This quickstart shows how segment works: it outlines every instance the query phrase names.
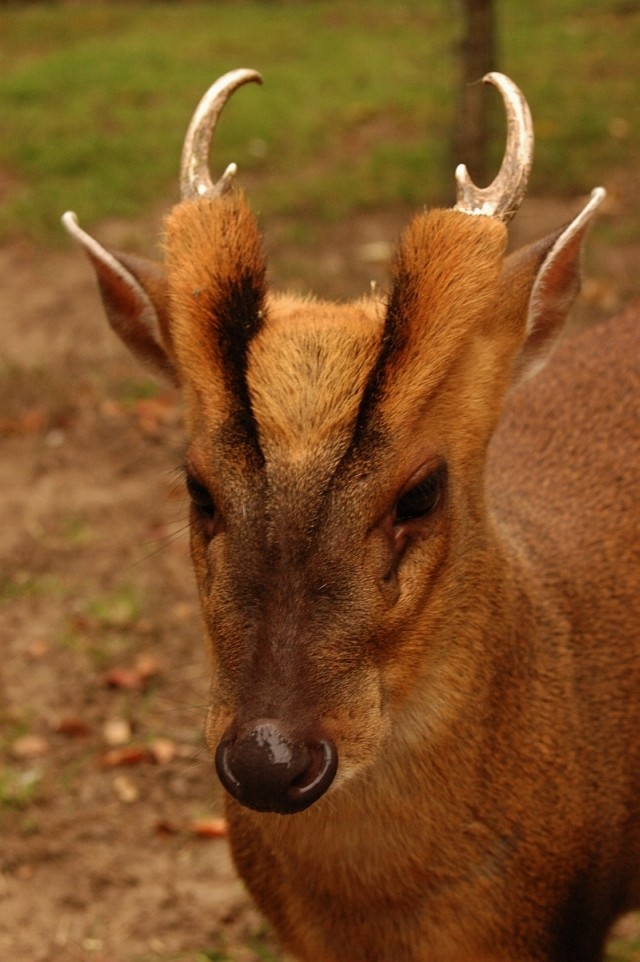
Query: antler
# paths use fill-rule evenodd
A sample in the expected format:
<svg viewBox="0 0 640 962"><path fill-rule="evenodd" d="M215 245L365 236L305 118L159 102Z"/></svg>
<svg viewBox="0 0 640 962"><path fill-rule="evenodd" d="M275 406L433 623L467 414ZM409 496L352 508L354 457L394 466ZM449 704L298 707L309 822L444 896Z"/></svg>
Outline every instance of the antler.
<svg viewBox="0 0 640 962"><path fill-rule="evenodd" d="M186 135L182 153L180 178L181 194L183 199L198 197L214 197L219 196L228 190L237 169L236 164L229 164L222 176L215 184L211 180L208 163L209 153L212 139L218 119L229 97L240 86L249 82L263 83L261 75L255 71L246 69L239 69L226 73L215 82L204 95L194 113Z"/></svg>
<svg viewBox="0 0 640 962"><path fill-rule="evenodd" d="M518 87L507 76L494 71L483 78L483 82L493 84L501 93L505 106L507 118L507 141L504 158L499 172L492 184L485 188L479 188L472 182L464 163L458 166L455 174L458 187L455 209L468 214L494 216L507 223L518 210L525 193L533 156L534 136L531 116L527 102Z"/></svg>

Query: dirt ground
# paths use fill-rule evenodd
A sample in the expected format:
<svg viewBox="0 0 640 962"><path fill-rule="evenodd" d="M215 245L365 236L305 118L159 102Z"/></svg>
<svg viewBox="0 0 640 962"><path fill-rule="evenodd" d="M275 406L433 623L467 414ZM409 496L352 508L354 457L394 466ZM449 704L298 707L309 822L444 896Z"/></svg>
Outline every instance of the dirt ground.
<svg viewBox="0 0 640 962"><path fill-rule="evenodd" d="M155 390L106 327L89 267L78 250L44 251L24 243L0 251L0 642L0 958L17 962L190 962L207 959L253 962L280 957L235 876L219 827L219 792L201 734L207 691L207 673L185 527L187 509L178 471L182 455L181 407L172 391ZM365 291L370 278L383 279L390 243L406 218L404 213L363 216L349 226L328 228L308 257L286 245L287 225L271 225L269 245L276 252L275 272L299 289L310 282L322 294L340 297ZM595 246L592 240L584 295L575 315L577 324L597 320L640 296L640 244L615 248ZM561 225L575 209L575 203L531 201L514 224L519 242ZM104 225L96 232L105 242L148 249L158 223ZM615 189L605 218L617 214Z"/></svg>

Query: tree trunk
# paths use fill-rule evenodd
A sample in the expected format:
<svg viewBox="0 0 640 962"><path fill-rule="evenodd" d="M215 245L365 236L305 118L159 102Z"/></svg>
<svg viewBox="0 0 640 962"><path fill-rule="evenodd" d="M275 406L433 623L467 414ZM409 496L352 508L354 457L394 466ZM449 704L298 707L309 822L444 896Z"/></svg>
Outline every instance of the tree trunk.
<svg viewBox="0 0 640 962"><path fill-rule="evenodd" d="M452 150L454 166L460 163L465 163L473 180L481 187L491 181L489 148L491 140L494 105L486 87L479 82L486 73L496 69L496 47L493 0L462 0L462 10L464 18L464 32L461 44L461 85L459 93L457 113L452 141Z"/></svg>

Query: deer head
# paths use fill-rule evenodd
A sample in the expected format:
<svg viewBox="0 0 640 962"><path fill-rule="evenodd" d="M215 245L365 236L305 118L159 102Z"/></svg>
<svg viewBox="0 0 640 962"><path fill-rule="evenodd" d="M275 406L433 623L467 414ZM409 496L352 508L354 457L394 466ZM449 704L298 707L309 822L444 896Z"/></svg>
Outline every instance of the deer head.
<svg viewBox="0 0 640 962"><path fill-rule="evenodd" d="M458 202L453 210L433 210L416 216L398 245L388 295L339 305L273 293L268 287L258 226L243 196L233 186L233 164L215 184L207 173L210 141L223 104L237 87L260 76L244 69L225 75L205 95L189 128L182 157L182 199L166 218L163 265L107 249L81 230L71 212L63 217L68 230L84 247L95 269L109 322L133 353L183 390L188 433L185 475L190 500L191 549L214 670L207 733L221 780L230 794L251 809L298 813L369 765L382 764L399 713L410 713L419 687L423 725L434 740L460 709L477 669L469 656L468 625L489 622L488 571L495 567L491 527L484 501L483 478L486 450L508 390L546 359L579 287L579 253L585 229L605 193L599 188L574 222L538 243L505 257L506 225L523 199L533 146L529 108L515 85L500 73L487 76L504 98L508 120L507 148L499 176L488 189L475 188L463 166L458 169Z"/></svg>

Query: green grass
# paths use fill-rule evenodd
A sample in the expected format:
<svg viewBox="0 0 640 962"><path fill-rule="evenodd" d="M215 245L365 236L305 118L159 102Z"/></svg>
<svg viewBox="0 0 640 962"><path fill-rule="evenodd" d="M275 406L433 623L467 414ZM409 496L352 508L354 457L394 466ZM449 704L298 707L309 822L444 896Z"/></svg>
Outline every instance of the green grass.
<svg viewBox="0 0 640 962"><path fill-rule="evenodd" d="M23 810L33 803L37 796L42 780L42 776L39 770L33 768L27 769L21 769L7 766L0 773L0 810L4 808Z"/></svg>
<svg viewBox="0 0 640 962"><path fill-rule="evenodd" d="M131 408L136 402L153 399L158 396L162 389L156 382L146 378L130 378L124 380L118 387L116 394L121 400L126 407Z"/></svg>
<svg viewBox="0 0 640 962"><path fill-rule="evenodd" d="M221 932L215 939L216 944L206 949L176 955L156 954L144 958L139 962L236 962L237 957L234 948ZM262 927L256 932L246 931L243 943L242 959L247 961L250 957L257 962L282 962L282 956L271 948L272 941L266 929Z"/></svg>
<svg viewBox="0 0 640 962"><path fill-rule="evenodd" d="M138 641L136 630L136 623L141 613L141 606L137 590L132 584L127 583L110 591L102 593L79 607L76 614L70 614L56 641L62 647L88 656L97 670L104 670L115 660L123 658L134 649Z"/></svg>
<svg viewBox="0 0 640 962"><path fill-rule="evenodd" d="M0 605L9 604L27 598L50 596L59 599L64 595L64 588L61 579L54 574L37 575L21 570L0 577Z"/></svg>
<svg viewBox="0 0 640 962"><path fill-rule="evenodd" d="M42 240L60 239L59 214L71 206L88 226L106 217L132 218L175 198L181 144L191 112L207 86L224 70L249 65L264 73L265 89L249 86L236 94L215 137L212 166L217 173L233 158L249 183L254 206L265 214L332 220L346 217L354 210L406 203L418 205L450 197L453 175L447 150L453 115L460 23L454 7L439 0L271 2L37 4L4 6L1 11L0 105L4 134L0 143L0 240L24 234ZM532 181L533 192L581 193L622 165L634 166L640 158L640 110L635 88L640 14L618 15L616 0L539 0L526 4L505 0L499 5L500 65L525 89L536 119L538 151Z"/></svg>
<svg viewBox="0 0 640 962"><path fill-rule="evenodd" d="M606 958L608 962L640 962L640 937L626 939L616 938L610 942Z"/></svg>
<svg viewBox="0 0 640 962"><path fill-rule="evenodd" d="M87 614L98 623L100 627L106 630L113 629L121 630L127 628L140 616L140 605L135 589L128 584L96 598L87 606Z"/></svg>
<svg viewBox="0 0 640 962"><path fill-rule="evenodd" d="M607 947L607 962L640 962L640 915L634 916L634 920L633 924L626 926L628 933L625 938L617 936L610 941Z"/></svg>
<svg viewBox="0 0 640 962"><path fill-rule="evenodd" d="M640 107L637 96L637 63L633 66L640 39L640 7L628 6L628 13L623 13L624 4L602 0L565 0L559 3L538 0L528 4L502 3L503 67L525 90L533 111L537 145L531 188L539 192L574 193L588 190L619 167L637 168L640 157Z"/></svg>
<svg viewBox="0 0 640 962"><path fill-rule="evenodd" d="M451 59L443 58L437 82L425 85L424 43L418 43L419 34L445 50L452 41L455 22L428 13L429 5L417 2L395 6L373 0L363 14L361 4L324 2L292 5L183 3L143 5L39 6L1 11L0 21L7 39L0 91L6 135L0 145L0 166L10 187L0 217L5 232L25 231L40 237L58 230L59 211L74 205L88 223L108 215L132 217L175 190L181 143L192 111L207 86L223 71L242 64L262 69L268 84L264 91L247 87L228 109L216 140L213 163L220 171L235 157L245 172L259 172L264 182L264 205L285 212L308 208L324 211L328 195L356 192L355 203L389 201L397 191L392 179L382 178L379 191L371 191L369 168L382 156L384 166L396 167L397 157L387 143L374 142L357 158L344 142L346 132L366 138L367 127L383 123L394 138L425 141L426 166L433 163L433 151L426 151L426 130L438 144L449 123L445 94Z"/></svg>

